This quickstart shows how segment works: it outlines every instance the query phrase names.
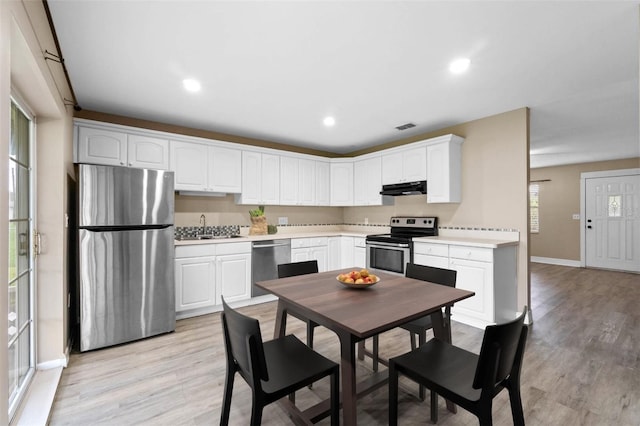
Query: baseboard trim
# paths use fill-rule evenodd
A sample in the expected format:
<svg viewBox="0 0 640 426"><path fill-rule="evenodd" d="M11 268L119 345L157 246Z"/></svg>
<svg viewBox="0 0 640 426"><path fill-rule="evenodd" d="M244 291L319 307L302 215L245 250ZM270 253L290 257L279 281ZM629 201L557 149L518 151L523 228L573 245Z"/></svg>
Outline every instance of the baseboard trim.
<svg viewBox="0 0 640 426"><path fill-rule="evenodd" d="M571 260L565 259L551 258L543 257L531 256L531 262L547 264L563 266L576 267L580 267L582 266L580 261Z"/></svg>
<svg viewBox="0 0 640 426"><path fill-rule="evenodd" d="M68 364L68 353L65 353L65 357L44 362L40 363L39 362L36 366L37 370L47 370L57 368L59 367L66 368Z"/></svg>

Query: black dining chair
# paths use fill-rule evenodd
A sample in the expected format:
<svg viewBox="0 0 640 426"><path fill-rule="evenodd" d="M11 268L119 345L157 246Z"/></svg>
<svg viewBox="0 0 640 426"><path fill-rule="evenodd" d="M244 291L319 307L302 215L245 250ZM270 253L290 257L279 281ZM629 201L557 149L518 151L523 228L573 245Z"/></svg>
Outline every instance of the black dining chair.
<svg viewBox="0 0 640 426"><path fill-rule="evenodd" d="M229 424L231 402L235 373L239 373L251 388L252 394L252 404L250 426L260 426L264 407L324 377L330 376L330 403L331 425L339 425L339 365L312 350L293 335L289 335L263 343L258 320L246 316L236 311L227 305L223 298L223 311L221 315L227 362L227 367L220 425L225 426ZM302 418L301 412L293 405L289 405Z"/></svg>
<svg viewBox="0 0 640 426"><path fill-rule="evenodd" d="M457 275L457 271L448 269L434 267L408 263L406 269L405 276L407 277L453 287L455 287ZM410 332L410 342L412 350L416 349L416 335L418 339L418 346L423 345L426 341L427 330L432 329L431 315L427 315L399 326ZM373 336L373 347L372 354L374 370L377 370L379 338L379 335ZM450 313L451 306L445 307L444 325L450 341L451 334ZM425 388L419 385L419 398L424 401L425 395ZM432 393L432 403L435 394Z"/></svg>
<svg viewBox="0 0 640 426"><path fill-rule="evenodd" d="M284 278L294 276L304 275L319 272L317 260L311 260L309 261L305 261L282 264L277 264L278 274L278 278ZM299 313L292 311L288 313L306 323L307 329L307 345L313 349L314 328L318 326L318 324L300 315Z"/></svg>
<svg viewBox="0 0 640 426"><path fill-rule="evenodd" d="M397 426L398 398L398 378L401 374L422 385L478 417L480 425L492 425L492 399L506 387L509 393L513 422L517 426L524 425L524 417L520 393L520 376L528 329L524 322L526 306L522 314L515 320L502 324L486 327L479 355L473 353L438 339L433 339L415 350L391 359L389 365L389 425ZM436 424L438 415L437 404L431 405L431 421Z"/></svg>

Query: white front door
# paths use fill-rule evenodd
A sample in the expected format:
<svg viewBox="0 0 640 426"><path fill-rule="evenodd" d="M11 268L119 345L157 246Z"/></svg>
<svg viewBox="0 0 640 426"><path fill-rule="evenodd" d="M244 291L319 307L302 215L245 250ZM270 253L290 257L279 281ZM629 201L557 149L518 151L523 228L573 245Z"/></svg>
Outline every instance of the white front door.
<svg viewBox="0 0 640 426"><path fill-rule="evenodd" d="M587 267L591 267L640 272L640 173L632 175L585 178L585 263Z"/></svg>

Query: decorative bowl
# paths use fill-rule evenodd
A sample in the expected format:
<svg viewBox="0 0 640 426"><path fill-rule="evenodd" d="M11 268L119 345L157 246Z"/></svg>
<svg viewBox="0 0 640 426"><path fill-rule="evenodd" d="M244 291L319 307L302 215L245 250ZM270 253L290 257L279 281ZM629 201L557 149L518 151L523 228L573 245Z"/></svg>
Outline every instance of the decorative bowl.
<svg viewBox="0 0 640 426"><path fill-rule="evenodd" d="M376 281L371 283L362 283L358 284L354 283L349 283L341 281L337 276L336 280L346 287L351 288L358 289L362 289L370 287L380 282L380 277L376 277Z"/></svg>

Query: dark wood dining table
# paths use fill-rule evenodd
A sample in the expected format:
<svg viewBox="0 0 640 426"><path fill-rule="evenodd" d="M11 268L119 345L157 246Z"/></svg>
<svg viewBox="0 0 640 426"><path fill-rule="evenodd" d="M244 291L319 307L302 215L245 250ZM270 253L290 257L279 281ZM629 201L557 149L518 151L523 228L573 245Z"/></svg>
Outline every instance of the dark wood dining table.
<svg viewBox="0 0 640 426"><path fill-rule="evenodd" d="M472 292L378 271L372 270L380 279L379 283L366 288L351 288L345 286L336 279L339 274L362 269L357 267L259 282L255 285L279 297L274 337L285 336L287 312L294 312L335 332L340 341L340 352L343 425L357 425L356 403L358 398L387 383L388 379L387 370L375 373L361 383L356 383L356 343L415 319L430 314L435 338L450 342L450 333L444 325L442 308L474 295ZM315 422L326 416L330 404L326 401L306 410L303 415Z"/></svg>

